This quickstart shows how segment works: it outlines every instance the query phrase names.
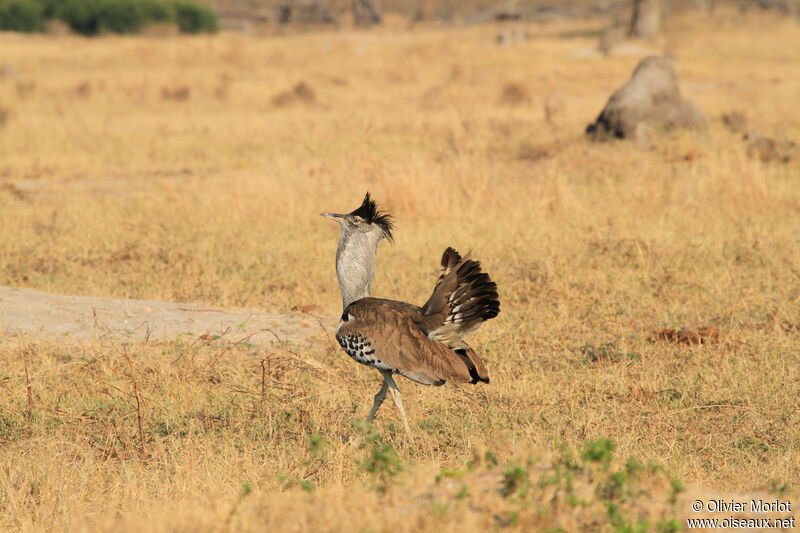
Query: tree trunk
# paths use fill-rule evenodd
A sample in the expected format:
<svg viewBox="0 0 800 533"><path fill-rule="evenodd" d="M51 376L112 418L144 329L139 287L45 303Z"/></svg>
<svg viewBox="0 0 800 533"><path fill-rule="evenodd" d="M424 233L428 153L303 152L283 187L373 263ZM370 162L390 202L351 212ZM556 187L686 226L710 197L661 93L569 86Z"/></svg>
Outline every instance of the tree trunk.
<svg viewBox="0 0 800 533"><path fill-rule="evenodd" d="M353 0L352 5L352 11L355 25L361 27L366 27L381 24L382 18L379 6L378 5L378 0Z"/></svg>
<svg viewBox="0 0 800 533"><path fill-rule="evenodd" d="M328 5L326 0L309 0L303 1L285 0L275 5L275 19L279 24L284 25L292 23L307 24L330 24L339 25L336 17Z"/></svg>
<svg viewBox="0 0 800 533"><path fill-rule="evenodd" d="M415 22L429 22L433 20L435 5L434 0L420 0L418 3L417 8L413 16L412 21Z"/></svg>
<svg viewBox="0 0 800 533"><path fill-rule="evenodd" d="M637 38L652 38L660 32L661 14L661 0L633 0L633 10L630 27L628 33L630 37Z"/></svg>

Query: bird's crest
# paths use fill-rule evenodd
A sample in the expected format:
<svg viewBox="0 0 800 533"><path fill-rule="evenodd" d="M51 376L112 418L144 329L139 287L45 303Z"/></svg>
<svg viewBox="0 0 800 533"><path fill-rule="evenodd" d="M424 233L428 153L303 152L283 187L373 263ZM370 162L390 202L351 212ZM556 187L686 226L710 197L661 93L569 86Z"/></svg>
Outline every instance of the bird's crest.
<svg viewBox="0 0 800 533"><path fill-rule="evenodd" d="M392 231L394 227L392 216L389 214L378 210L376 203L372 200L369 192L367 192L362 203L357 209L350 213L350 215L358 216L371 224L379 225L390 242L393 239Z"/></svg>

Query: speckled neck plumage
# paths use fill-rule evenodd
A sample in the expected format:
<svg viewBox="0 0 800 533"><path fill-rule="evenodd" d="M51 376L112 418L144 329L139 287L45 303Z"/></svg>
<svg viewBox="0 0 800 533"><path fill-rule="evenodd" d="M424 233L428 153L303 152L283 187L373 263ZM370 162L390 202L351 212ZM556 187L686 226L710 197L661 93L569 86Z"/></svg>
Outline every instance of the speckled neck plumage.
<svg viewBox="0 0 800 533"><path fill-rule="evenodd" d="M380 240L375 233L347 232L343 231L340 236L336 258L336 270L343 302L343 309L353 302L362 298L369 297L371 292L371 282L373 278L378 244Z"/></svg>

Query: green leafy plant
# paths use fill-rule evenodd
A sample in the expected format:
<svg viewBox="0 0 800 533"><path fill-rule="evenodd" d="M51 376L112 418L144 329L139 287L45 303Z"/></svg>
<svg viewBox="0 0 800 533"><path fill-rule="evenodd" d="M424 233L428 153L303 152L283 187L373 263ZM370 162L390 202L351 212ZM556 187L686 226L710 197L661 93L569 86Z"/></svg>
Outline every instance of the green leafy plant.
<svg viewBox="0 0 800 533"><path fill-rule="evenodd" d="M63 3L63 0L35 0L37 4L41 5L42 13L42 17L45 19L53 18L59 5Z"/></svg>
<svg viewBox="0 0 800 533"><path fill-rule="evenodd" d="M96 35L105 31L118 31L122 29L131 31L141 26L143 22L143 16L140 9L135 7L130 12L126 12L125 0L64 0L55 10L55 15L71 27L73 31L88 36Z"/></svg>
<svg viewBox="0 0 800 533"><path fill-rule="evenodd" d="M527 491L528 485L528 473L527 469L520 466L510 466L505 469L503 473L503 481L502 494L507 497L515 493L519 493L520 497L524 497Z"/></svg>
<svg viewBox="0 0 800 533"><path fill-rule="evenodd" d="M180 1L174 4L176 16L176 22L181 32L194 34L199 33L214 33L218 31L218 23L216 14L208 7L190 2Z"/></svg>
<svg viewBox="0 0 800 533"><path fill-rule="evenodd" d="M584 459L593 462L604 464L609 464L613 456L613 452L615 448L615 444L610 439L598 439L589 442L583 454Z"/></svg>
<svg viewBox="0 0 800 533"><path fill-rule="evenodd" d="M148 24L176 24L182 33L212 33L218 31L218 20L214 11L205 5L183 0L172 2L168 0L0 0L0 30L34 32L43 30L43 20L57 18L67 24L74 31L87 37L107 33L127 34L136 32Z"/></svg>
<svg viewBox="0 0 800 533"><path fill-rule="evenodd" d="M300 476L282 475L278 476L284 487L286 489L296 486L300 487L303 491L311 492L315 490L316 486L312 481L307 478L315 465L323 464L327 459L327 449L329 444L319 433L313 433L308 436L308 458L301 463Z"/></svg>
<svg viewBox="0 0 800 533"><path fill-rule="evenodd" d="M358 466L364 471L373 475L376 479L376 483L375 487L382 492L387 489L392 479L403 470L403 466L397 455L395 448L389 443L384 441L379 432L373 432L367 436L361 447L366 451L366 456L357 462Z"/></svg>
<svg viewBox="0 0 800 533"><path fill-rule="evenodd" d="M145 19L147 23L176 23L176 9L174 5L170 3L158 0L139 0Z"/></svg>
<svg viewBox="0 0 800 533"><path fill-rule="evenodd" d="M43 26L42 20L43 16L43 10L41 4L33 0L0 0L0 30L7 30L23 32L37 32L42 30Z"/></svg>
<svg viewBox="0 0 800 533"><path fill-rule="evenodd" d="M191 2L181 1L173 3L160 0L66 0L59 2L52 0L44 0L45 12L62 20L78 33L89 36L105 33L134 33L146 25L155 23L168 24L177 24L180 30L185 33L216 32L218 27L216 14L208 7Z"/></svg>

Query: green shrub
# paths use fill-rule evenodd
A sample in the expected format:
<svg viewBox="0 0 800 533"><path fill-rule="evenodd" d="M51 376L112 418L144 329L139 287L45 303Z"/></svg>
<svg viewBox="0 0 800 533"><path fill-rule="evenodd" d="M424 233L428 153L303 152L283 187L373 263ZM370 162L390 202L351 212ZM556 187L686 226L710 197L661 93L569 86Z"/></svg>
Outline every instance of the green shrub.
<svg viewBox="0 0 800 533"><path fill-rule="evenodd" d="M89 36L104 33L134 33L149 23L171 23L176 21L176 10L173 5L159 0L63 0L55 6L54 14L70 26L74 31Z"/></svg>
<svg viewBox="0 0 800 533"><path fill-rule="evenodd" d="M42 10L42 18L47 19L54 18L56 15L56 11L58 7L64 0L38 0L37 3L41 6Z"/></svg>
<svg viewBox="0 0 800 533"><path fill-rule="evenodd" d="M42 22L42 6L37 2L33 0L0 0L0 30L7 30L25 32L34 32L41 31L43 27Z"/></svg>
<svg viewBox="0 0 800 533"><path fill-rule="evenodd" d="M139 30L147 22L146 17L146 12L143 3L138 0L103 0L98 2L99 6L98 14L99 18L98 22L101 33L133 33Z"/></svg>
<svg viewBox="0 0 800 533"><path fill-rule="evenodd" d="M583 454L584 459L593 462L598 462L607 465L611 461L615 445L611 440L602 438L597 440L589 441Z"/></svg>
<svg viewBox="0 0 800 533"><path fill-rule="evenodd" d="M189 2L178 1L174 4L176 12L176 21L181 32L194 34L204 32L213 33L218 31L218 23L216 14L209 7Z"/></svg>
<svg viewBox="0 0 800 533"><path fill-rule="evenodd" d="M100 32L100 4L106 0L63 0L55 9L55 16L67 24L76 32L85 35L94 35Z"/></svg>
<svg viewBox="0 0 800 533"><path fill-rule="evenodd" d="M42 28L41 18L59 18L77 33L89 36L105 33L134 33L149 23L176 23L182 33L217 32L218 24L216 15L209 7L189 1L149 0L0 0L0 28L5 28L5 6L14 6L14 16L19 19L20 6L25 7L26 14L35 6L36 21L34 29L28 29L28 25L24 31L34 31ZM19 22L14 26L7 29L17 29Z"/></svg>
<svg viewBox="0 0 800 533"><path fill-rule="evenodd" d="M145 17L147 23L175 23L176 19L176 10L173 4L158 0L140 0Z"/></svg>

